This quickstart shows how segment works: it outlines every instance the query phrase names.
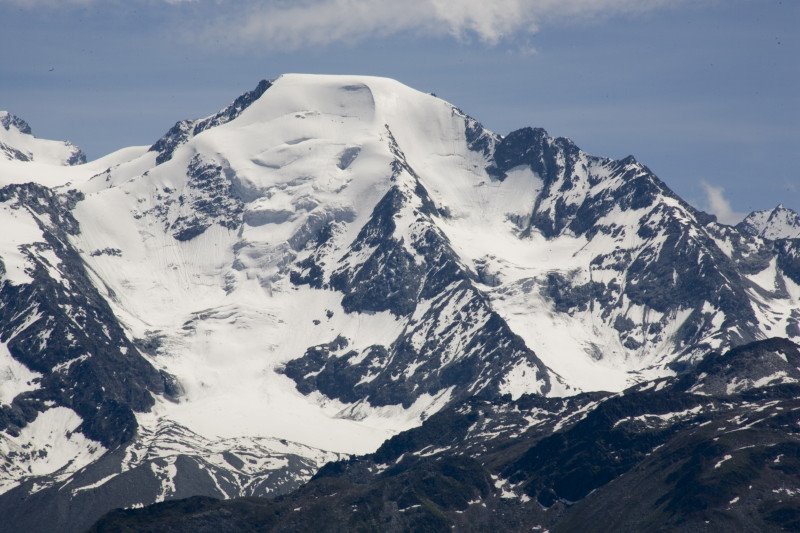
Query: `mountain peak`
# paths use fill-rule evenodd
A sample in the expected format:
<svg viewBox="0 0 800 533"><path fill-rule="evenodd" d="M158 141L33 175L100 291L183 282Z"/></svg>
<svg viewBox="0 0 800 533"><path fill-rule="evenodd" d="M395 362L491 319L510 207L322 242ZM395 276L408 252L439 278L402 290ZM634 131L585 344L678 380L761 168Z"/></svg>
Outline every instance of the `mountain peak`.
<svg viewBox="0 0 800 533"><path fill-rule="evenodd" d="M782 203L770 210L765 210L755 211L751 213L741 222L736 226L739 230L754 236L758 236L772 240L800 238L800 215L792 209L785 207Z"/></svg>
<svg viewBox="0 0 800 533"><path fill-rule="evenodd" d="M7 111L0 111L0 159L5 159L10 161L33 162L60 165L73 165L85 163L87 158L80 149L67 141L59 141L40 139L35 137L29 124L21 118Z"/></svg>
<svg viewBox="0 0 800 533"><path fill-rule="evenodd" d="M227 106L223 108L215 114L195 121L185 120L178 121L169 131L150 147L150 151L159 153L156 159L158 165L172 158L173 153L180 145L184 144L192 137L212 127L229 122L237 117L248 107L262 96L273 83L263 78L253 90L244 93Z"/></svg>
<svg viewBox="0 0 800 533"><path fill-rule="evenodd" d="M0 111L0 124L7 132L13 127L23 134L32 135L32 131L30 125L25 121L19 117L10 113L7 111Z"/></svg>

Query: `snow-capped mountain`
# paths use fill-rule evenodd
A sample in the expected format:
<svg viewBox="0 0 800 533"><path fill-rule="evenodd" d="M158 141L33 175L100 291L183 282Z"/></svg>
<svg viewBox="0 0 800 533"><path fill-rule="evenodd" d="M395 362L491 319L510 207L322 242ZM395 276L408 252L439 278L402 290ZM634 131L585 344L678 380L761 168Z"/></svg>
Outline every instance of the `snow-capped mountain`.
<svg viewBox="0 0 800 533"><path fill-rule="evenodd" d="M30 126L22 119L5 111L0 111L0 158L7 161L30 162L59 165L76 165L86 162L86 157L80 149L68 142L54 141L36 138L33 134Z"/></svg>
<svg viewBox="0 0 800 533"><path fill-rule="evenodd" d="M39 511L29 528L85 529L106 510L193 495L226 497L276 494L293 490L328 460L375 451L387 439L471 398L561 397L594 391L615 391L691 368L707 354L771 336L800 337L800 241L776 241L719 223L680 199L646 167L631 157L618 161L586 154L570 141L531 127L498 136L449 103L389 79L347 76L285 75L272 82L264 81L210 118L179 122L150 147L132 147L78 166L18 160L0 164L0 252L0 488L0 507L24 515L34 504ZM5 130L26 133L17 120Z"/></svg>
<svg viewBox="0 0 800 533"><path fill-rule="evenodd" d="M793 210L785 207L781 204L771 210L755 211L751 213L736 226L741 231L750 234L773 240L782 239L795 239L800 238L800 214Z"/></svg>

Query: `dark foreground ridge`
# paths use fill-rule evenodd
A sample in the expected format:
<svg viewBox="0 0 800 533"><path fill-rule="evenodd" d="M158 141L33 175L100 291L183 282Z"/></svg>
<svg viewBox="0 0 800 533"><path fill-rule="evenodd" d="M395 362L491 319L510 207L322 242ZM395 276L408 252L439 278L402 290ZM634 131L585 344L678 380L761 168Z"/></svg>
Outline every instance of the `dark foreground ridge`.
<svg viewBox="0 0 800 533"><path fill-rule="evenodd" d="M248 498L225 501L198 497L109 513L90 530L94 532L361 531L539 531L796 531L800 529L800 368L799 346L783 339L770 339L743 346L723 354L710 354L701 364L676 377L637 385L619 394L593 393L563 399L526 395L516 401L472 398L432 416L422 426L393 437L372 455L327 464L309 483L291 494L273 499Z"/></svg>

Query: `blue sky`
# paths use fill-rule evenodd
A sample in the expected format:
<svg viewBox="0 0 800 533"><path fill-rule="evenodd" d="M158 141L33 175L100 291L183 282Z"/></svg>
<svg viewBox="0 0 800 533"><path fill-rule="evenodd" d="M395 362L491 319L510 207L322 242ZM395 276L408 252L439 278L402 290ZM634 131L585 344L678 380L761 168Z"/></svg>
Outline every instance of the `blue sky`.
<svg viewBox="0 0 800 533"><path fill-rule="evenodd" d="M502 135L524 125L542 126L555 135L568 136L590 153L618 157L633 154L692 204L734 221L742 213L783 203L800 211L800 172L797 165L800 140L800 42L795 28L800 21L800 1L786 0L411 0L273 0L1 0L0 106L28 120L39 137L71 139L93 158L123 146L152 143L178 119L208 115L265 79L287 72L346 73L390 76L421 90L436 92Z"/></svg>

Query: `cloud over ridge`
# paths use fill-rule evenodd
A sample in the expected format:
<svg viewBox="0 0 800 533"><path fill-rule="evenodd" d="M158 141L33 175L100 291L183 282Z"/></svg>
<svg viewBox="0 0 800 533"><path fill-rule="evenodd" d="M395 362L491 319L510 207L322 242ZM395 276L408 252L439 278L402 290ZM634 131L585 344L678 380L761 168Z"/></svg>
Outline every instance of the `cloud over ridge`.
<svg viewBox="0 0 800 533"><path fill-rule="evenodd" d="M741 213L734 210L725 194L725 191L723 187L713 185L705 181L701 181L700 184L706 196L705 201L706 207L712 214L716 215L719 221L725 224L736 224L743 219L746 213Z"/></svg>

